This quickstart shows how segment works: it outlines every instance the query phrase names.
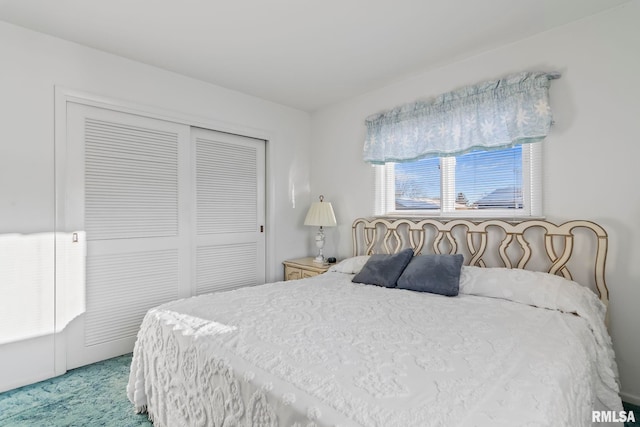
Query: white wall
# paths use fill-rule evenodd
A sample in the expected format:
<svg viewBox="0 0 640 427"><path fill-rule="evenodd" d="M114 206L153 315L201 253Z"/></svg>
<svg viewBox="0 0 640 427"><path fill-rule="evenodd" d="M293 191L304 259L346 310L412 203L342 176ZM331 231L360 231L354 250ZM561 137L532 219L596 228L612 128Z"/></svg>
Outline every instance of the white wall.
<svg viewBox="0 0 640 427"><path fill-rule="evenodd" d="M552 107L556 123L545 143L545 214L550 221L559 222L571 219L589 219L601 224L609 232L610 244L607 268L607 279L611 294L610 311L610 327L620 372L624 399L640 405L640 341L638 333L640 321L640 193L636 177L639 151L640 89L637 80L640 75L640 2L630 2L618 8L479 55L434 69L312 114L312 162L311 185L314 194L322 193L333 203L339 226L327 232L326 255L349 256L351 252L350 225L354 218L373 214L373 169L360 160L365 132L364 119L369 115L408 102L437 95L463 86L525 70L558 70L563 78L552 82L550 91Z"/></svg>
<svg viewBox="0 0 640 427"><path fill-rule="evenodd" d="M227 129L245 130L272 136L268 149L269 173L267 193L269 222L266 230L272 244L268 243L270 280L281 279L283 275L281 260L306 254L308 231L302 224L309 202L310 118L308 113L286 107L82 46L8 24L0 23L0 233L26 233L54 231L54 87L59 86L129 103L200 118L205 122L221 123ZM16 375L15 382L21 380L13 367L24 361L14 359L21 352L15 346L0 346L0 382L12 382L7 376ZM31 380L48 377L53 365L42 361L30 363Z"/></svg>
<svg viewBox="0 0 640 427"><path fill-rule="evenodd" d="M0 133L0 233L52 231L54 226L53 158L54 140L54 85L61 86L117 100L196 117L208 122L218 122L228 128L266 133L274 137L269 153L272 188L268 189L276 230L269 230L275 237L274 271L282 276L280 262L285 258L306 253L306 231L302 223L309 201L309 113L283 106L92 49L0 22L0 115L2 122Z"/></svg>

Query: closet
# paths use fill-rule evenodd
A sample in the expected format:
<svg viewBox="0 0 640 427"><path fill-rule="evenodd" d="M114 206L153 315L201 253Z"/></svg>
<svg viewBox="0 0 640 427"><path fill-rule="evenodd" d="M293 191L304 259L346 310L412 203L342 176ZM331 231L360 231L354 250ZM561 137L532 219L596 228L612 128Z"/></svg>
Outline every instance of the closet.
<svg viewBox="0 0 640 427"><path fill-rule="evenodd" d="M64 201L61 225L66 232L81 231L80 238L86 238L86 260L85 307L64 328L64 341L57 344L56 354L66 354L66 369L73 368L131 351L140 322L148 309L176 298L265 283L265 141L196 127L165 119L68 101L66 111L66 147L56 166L65 168L57 175L65 178L56 188L65 192L56 199ZM65 283L56 283L63 295Z"/></svg>

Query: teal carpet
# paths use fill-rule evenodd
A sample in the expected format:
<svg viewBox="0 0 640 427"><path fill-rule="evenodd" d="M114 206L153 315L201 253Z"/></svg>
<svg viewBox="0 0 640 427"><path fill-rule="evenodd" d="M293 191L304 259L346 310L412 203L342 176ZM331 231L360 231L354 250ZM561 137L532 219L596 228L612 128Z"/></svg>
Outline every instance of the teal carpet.
<svg viewBox="0 0 640 427"><path fill-rule="evenodd" d="M633 411L634 417L636 421L634 422L627 422L625 423L625 427L640 427L640 407L638 406L623 402L624 409L629 412L629 411Z"/></svg>
<svg viewBox="0 0 640 427"><path fill-rule="evenodd" d="M126 386L129 374L129 368L132 356L129 354L72 370L62 376L0 394L0 427L66 427L70 426L147 427L152 426L145 414L135 414L133 407L126 397ZM626 411L633 410L637 423L626 423L625 427L640 427L640 407L624 403Z"/></svg>
<svg viewBox="0 0 640 427"><path fill-rule="evenodd" d="M126 386L129 374L129 368L132 356L130 354L68 371L65 375L0 394L0 427L33 427L102 426L125 427L152 426L145 414L135 414L133 406L126 397Z"/></svg>

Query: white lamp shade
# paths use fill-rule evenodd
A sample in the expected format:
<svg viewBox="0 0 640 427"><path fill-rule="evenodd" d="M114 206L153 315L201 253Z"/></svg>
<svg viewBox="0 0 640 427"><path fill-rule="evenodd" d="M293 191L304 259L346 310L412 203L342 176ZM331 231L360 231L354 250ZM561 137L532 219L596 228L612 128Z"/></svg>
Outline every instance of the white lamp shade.
<svg viewBox="0 0 640 427"><path fill-rule="evenodd" d="M331 203L321 201L312 203L306 216L304 223L304 225L313 226L332 227L337 225L335 215Z"/></svg>

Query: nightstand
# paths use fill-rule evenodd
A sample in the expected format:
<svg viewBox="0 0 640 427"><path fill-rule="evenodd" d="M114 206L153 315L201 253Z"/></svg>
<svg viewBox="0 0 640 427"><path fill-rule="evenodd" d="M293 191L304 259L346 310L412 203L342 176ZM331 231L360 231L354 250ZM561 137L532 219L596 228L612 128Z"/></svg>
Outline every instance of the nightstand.
<svg viewBox="0 0 640 427"><path fill-rule="evenodd" d="M314 257L307 257L305 258L287 260L283 262L284 268L284 280L294 280L316 276L326 272L332 264L326 264L322 265L313 262Z"/></svg>

